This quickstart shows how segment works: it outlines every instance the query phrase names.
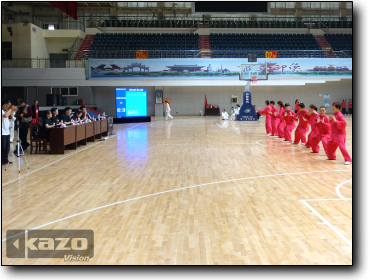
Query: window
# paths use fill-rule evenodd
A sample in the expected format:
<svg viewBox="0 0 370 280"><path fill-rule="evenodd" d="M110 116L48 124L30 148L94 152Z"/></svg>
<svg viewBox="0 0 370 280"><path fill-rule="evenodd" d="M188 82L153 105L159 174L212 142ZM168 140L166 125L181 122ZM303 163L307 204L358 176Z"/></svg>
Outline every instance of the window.
<svg viewBox="0 0 370 280"><path fill-rule="evenodd" d="M48 30L54 30L54 25L50 24L49 23Z"/></svg>
<svg viewBox="0 0 370 280"><path fill-rule="evenodd" d="M310 2L302 2L302 9L310 9Z"/></svg>
<svg viewBox="0 0 370 280"><path fill-rule="evenodd" d="M276 4L275 3L277 2L270 2L271 4L271 8L276 8Z"/></svg>
<svg viewBox="0 0 370 280"><path fill-rule="evenodd" d="M52 93L55 94L61 94L63 96L78 96L78 91L77 87L53 87L52 89Z"/></svg>
<svg viewBox="0 0 370 280"><path fill-rule="evenodd" d="M322 3L318 2L311 2L311 9L320 9L320 4Z"/></svg>
<svg viewBox="0 0 370 280"><path fill-rule="evenodd" d="M330 9L339 9L340 7L340 3L338 2L329 2L330 4Z"/></svg>
<svg viewBox="0 0 370 280"><path fill-rule="evenodd" d="M157 2L146 2L148 3L148 7L157 7Z"/></svg>
<svg viewBox="0 0 370 280"><path fill-rule="evenodd" d="M128 2L128 7L138 7L138 2Z"/></svg>
<svg viewBox="0 0 370 280"><path fill-rule="evenodd" d="M277 8L281 8L279 9L284 8L285 10L285 2L275 2L276 4L275 3L276 7Z"/></svg>
<svg viewBox="0 0 370 280"><path fill-rule="evenodd" d="M353 9L353 3L351 2L346 2L346 9Z"/></svg>

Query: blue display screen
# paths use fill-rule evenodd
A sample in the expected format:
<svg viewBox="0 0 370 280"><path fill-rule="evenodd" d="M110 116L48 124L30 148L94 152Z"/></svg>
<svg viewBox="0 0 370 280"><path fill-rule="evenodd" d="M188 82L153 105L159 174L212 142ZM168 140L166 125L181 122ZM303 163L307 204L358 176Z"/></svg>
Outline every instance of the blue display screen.
<svg viewBox="0 0 370 280"><path fill-rule="evenodd" d="M120 117L128 117L143 116L147 116L147 89L125 88L116 88L116 114L117 118Z"/></svg>

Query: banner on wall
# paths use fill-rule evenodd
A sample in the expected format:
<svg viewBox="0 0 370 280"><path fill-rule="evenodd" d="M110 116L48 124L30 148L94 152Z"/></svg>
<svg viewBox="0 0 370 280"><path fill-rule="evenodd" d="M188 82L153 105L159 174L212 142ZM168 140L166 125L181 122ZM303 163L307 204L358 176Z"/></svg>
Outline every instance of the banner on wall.
<svg viewBox="0 0 370 280"><path fill-rule="evenodd" d="M240 72L240 64L248 64L248 59L243 58L217 59L179 59L174 59L134 59L91 59L86 62L86 79L219 79L238 79ZM274 58L270 60L269 58L259 58L256 63L261 63L261 68L267 62L267 71L269 80L293 79L344 78L352 78L352 58Z"/></svg>
<svg viewBox="0 0 370 280"><path fill-rule="evenodd" d="M162 104L163 102L163 91L161 90L156 90L156 104Z"/></svg>

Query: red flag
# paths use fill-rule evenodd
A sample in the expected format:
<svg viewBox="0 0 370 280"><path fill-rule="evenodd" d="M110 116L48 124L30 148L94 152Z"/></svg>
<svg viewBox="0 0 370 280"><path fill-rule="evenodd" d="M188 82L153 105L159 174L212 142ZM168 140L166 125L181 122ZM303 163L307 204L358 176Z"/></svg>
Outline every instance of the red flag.
<svg viewBox="0 0 370 280"><path fill-rule="evenodd" d="M205 96L205 108L207 108L207 104L208 106L206 95Z"/></svg>

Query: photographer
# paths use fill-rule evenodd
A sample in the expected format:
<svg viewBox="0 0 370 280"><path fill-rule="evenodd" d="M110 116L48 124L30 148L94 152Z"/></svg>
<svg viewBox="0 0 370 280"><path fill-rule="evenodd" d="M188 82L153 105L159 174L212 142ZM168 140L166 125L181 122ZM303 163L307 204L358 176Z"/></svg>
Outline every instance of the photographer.
<svg viewBox="0 0 370 280"><path fill-rule="evenodd" d="M10 117L12 120L13 112L14 112L18 110L15 106L11 106L11 102L8 100L4 100L2 103L2 142L1 146L2 150L1 149L2 157L2 165L10 164L13 162L9 162L8 157L10 146L10 132L9 125Z"/></svg>
<svg viewBox="0 0 370 280"><path fill-rule="evenodd" d="M18 99L18 106L20 106L19 110L18 119L20 121L19 136L23 150L25 150L31 145L27 142L27 138L29 127L29 123L31 122L33 114L31 107L24 102L23 99Z"/></svg>

